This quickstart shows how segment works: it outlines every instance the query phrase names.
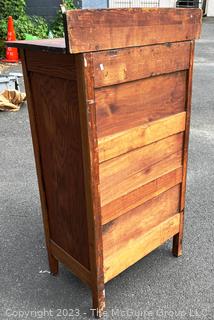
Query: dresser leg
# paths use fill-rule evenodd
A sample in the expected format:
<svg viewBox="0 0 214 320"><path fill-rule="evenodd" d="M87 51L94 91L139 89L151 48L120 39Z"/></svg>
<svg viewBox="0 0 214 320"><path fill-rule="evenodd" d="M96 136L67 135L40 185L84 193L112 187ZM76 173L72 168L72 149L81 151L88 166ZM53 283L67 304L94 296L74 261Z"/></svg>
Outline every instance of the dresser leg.
<svg viewBox="0 0 214 320"><path fill-rule="evenodd" d="M178 257L182 255L182 235L180 233L176 234L173 238L173 247L172 252L175 257Z"/></svg>
<svg viewBox="0 0 214 320"><path fill-rule="evenodd" d="M59 265L58 261L53 255L49 253L48 256L49 265L50 271L52 275L57 275L58 273L58 265Z"/></svg>
<svg viewBox="0 0 214 320"><path fill-rule="evenodd" d="M173 240L173 247L172 252L175 257L178 257L182 255L182 247L183 235L184 219L184 212L181 212L180 217L180 229L178 234L174 235Z"/></svg>
<svg viewBox="0 0 214 320"><path fill-rule="evenodd" d="M105 307L105 289L101 290L94 288L93 290L92 288L93 302L93 307L92 312L94 317L97 318L101 318L103 314Z"/></svg>

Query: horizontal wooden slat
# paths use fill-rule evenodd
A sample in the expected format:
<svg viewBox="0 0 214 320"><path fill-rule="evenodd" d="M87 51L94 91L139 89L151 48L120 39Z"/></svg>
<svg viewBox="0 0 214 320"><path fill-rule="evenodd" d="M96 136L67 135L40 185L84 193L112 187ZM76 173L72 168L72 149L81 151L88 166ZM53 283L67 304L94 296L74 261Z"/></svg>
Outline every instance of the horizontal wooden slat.
<svg viewBox="0 0 214 320"><path fill-rule="evenodd" d="M181 112L185 111L186 95L186 71L182 71L174 73L121 84L113 86L96 89L95 94L96 106L97 133L99 138L132 128L148 122L153 121Z"/></svg>
<svg viewBox="0 0 214 320"><path fill-rule="evenodd" d="M150 167L143 169L137 173L128 177L127 179L123 180L115 186L110 190L104 190L101 195L102 205L104 206L110 202L115 200L129 193L145 184L146 184L158 178L163 175L168 173L178 168L182 165L182 159L183 155L182 151L178 151L159 162L151 165Z"/></svg>
<svg viewBox="0 0 214 320"><path fill-rule="evenodd" d="M168 172L181 166L183 141L183 133L179 133L144 147L125 154L114 159L105 162L100 165L100 180L101 202L102 206L127 193L151 181Z"/></svg>
<svg viewBox="0 0 214 320"><path fill-rule="evenodd" d="M152 181L129 193L119 198L114 200L103 207L101 211L102 217L102 225L106 224L113 220L132 209L133 209L139 206L173 187L182 182L182 167L179 168L168 173L162 176L157 179Z"/></svg>
<svg viewBox="0 0 214 320"><path fill-rule="evenodd" d="M98 139L99 157L99 161L102 162L113 158L124 153L131 151L135 149L162 139L174 134L184 131L185 129L186 112L184 112L164 118L139 126L108 136Z"/></svg>
<svg viewBox="0 0 214 320"><path fill-rule="evenodd" d="M79 278L84 282L89 285L91 285L91 275L90 271L81 264L73 257L67 253L64 249L57 245L54 241L50 240L50 251L54 257L62 263L67 267Z"/></svg>
<svg viewBox="0 0 214 320"><path fill-rule="evenodd" d="M127 9L77 10L67 11L67 37L70 53L96 51L108 49L138 46L159 43L174 42L178 41L191 40L199 37L201 28L201 10L197 9L176 9L154 8L152 9L131 8Z"/></svg>
<svg viewBox="0 0 214 320"><path fill-rule="evenodd" d="M148 231L144 234L140 233L136 233L135 236L120 247L109 255L108 256L108 251L105 250L106 242L105 235L104 238L104 279L105 283L110 280L130 266L135 263L139 260L158 247L173 236L179 232L180 218L180 213L174 215Z"/></svg>
<svg viewBox="0 0 214 320"><path fill-rule="evenodd" d="M190 52L190 42L184 42L182 43L176 43L157 45L142 47L121 49L94 53L95 83L95 87L100 87L136 80L148 77L187 69L189 68Z"/></svg>
<svg viewBox="0 0 214 320"><path fill-rule="evenodd" d="M42 52L30 50L26 56L28 70L34 72L43 74L48 75L51 77L56 77L64 79L72 80L76 80L76 73L75 60L73 55L60 55L56 53L46 52Z"/></svg>
<svg viewBox="0 0 214 320"><path fill-rule="evenodd" d="M178 168L182 165L183 155L183 151L179 151L170 155L164 159L159 162L155 163L148 167L143 169L140 171L113 185L111 189L104 189L101 194L101 199L102 207L109 203L129 193L145 184L146 184L156 179L161 176L170 172Z"/></svg>
<svg viewBox="0 0 214 320"><path fill-rule="evenodd" d="M125 246L127 242L146 233L148 231L179 211L180 189L180 185L177 185L165 192L137 207L131 210L114 220L104 226L103 227L103 248L106 257L111 255L122 247Z"/></svg>

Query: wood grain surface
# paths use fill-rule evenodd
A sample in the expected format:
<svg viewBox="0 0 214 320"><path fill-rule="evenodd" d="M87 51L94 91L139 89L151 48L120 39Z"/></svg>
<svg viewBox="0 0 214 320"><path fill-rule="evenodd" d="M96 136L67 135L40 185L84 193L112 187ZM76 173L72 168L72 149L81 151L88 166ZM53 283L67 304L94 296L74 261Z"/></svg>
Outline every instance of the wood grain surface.
<svg viewBox="0 0 214 320"><path fill-rule="evenodd" d="M101 214L101 207L99 185L99 167L97 142L96 121L94 90L93 56L90 54L78 55L75 57L78 83L79 108L80 112L81 134L81 140L83 152L84 185L86 192L86 212L88 220L89 243L90 261L93 304L97 316L101 316L105 307L104 271L103 268L103 248L102 237Z"/></svg>
<svg viewBox="0 0 214 320"><path fill-rule="evenodd" d="M72 10L63 14L65 39L52 40L9 42L8 46L26 49L22 56L29 111L39 184L50 270L54 274L58 272L58 261L62 262L77 276L90 286L92 291L93 305L97 316L101 316L105 306L105 283L117 275L168 240L173 236L173 254L178 257L182 252L182 247L190 120L194 47L194 41L201 34L201 9L127 8L128 9Z"/></svg>
<svg viewBox="0 0 214 320"><path fill-rule="evenodd" d="M104 251L104 257L105 279L105 283L107 282L123 271L146 255L158 247L162 244L169 239L179 231L180 218L180 213L173 215L156 226L152 228L145 233L138 232L133 238L123 242L121 238L120 242L121 246L116 250L109 255L108 256L108 251ZM105 246L105 240L104 243Z"/></svg>
<svg viewBox="0 0 214 320"><path fill-rule="evenodd" d="M126 9L80 10L72 10L66 12L67 22L67 34L70 53L84 52L118 48L148 45L161 43L182 41L191 40L199 37L201 28L201 20L202 14L200 9L196 9L152 8L150 9L128 8Z"/></svg>
<svg viewBox="0 0 214 320"><path fill-rule="evenodd" d="M104 225L120 216L125 213L141 205L147 201L150 200L173 187L182 182L182 167L178 168L178 169L171 171L148 183L116 199L102 207L102 224Z"/></svg>
<svg viewBox="0 0 214 320"><path fill-rule="evenodd" d="M154 121L148 123L143 125L139 126L108 136L98 139L99 155L99 161L102 162L116 157L120 155L138 148L152 143L185 130L186 122L186 112L182 112L177 114Z"/></svg>
<svg viewBox="0 0 214 320"><path fill-rule="evenodd" d="M185 111L186 95L186 88L187 90L186 80L187 76L185 71L168 74L130 82L108 87L97 89L95 93L96 105L97 133L99 138L129 129L143 124L148 122L153 121L181 112Z"/></svg>
<svg viewBox="0 0 214 320"><path fill-rule="evenodd" d="M103 249L106 257L111 255L125 245L129 241L140 235L141 236L157 225L166 220L169 216L173 215L179 211L180 185L176 185L176 186L163 193L139 206L131 210L119 217L110 222L103 227Z"/></svg>
<svg viewBox="0 0 214 320"><path fill-rule="evenodd" d="M102 87L141 79L162 74L185 70L189 68L189 60L190 42L182 42L178 43L170 43L158 45L111 50L94 53L95 83L95 87Z"/></svg>
<svg viewBox="0 0 214 320"><path fill-rule="evenodd" d="M183 172L182 187L181 192L180 207L180 211L182 212L181 216L180 223L179 233L174 236L173 241L173 254L177 257L182 255L182 244L183 240L184 222L184 213L185 205L186 187L187 173L188 155L189 140L190 130L191 109L192 91L192 86L193 72L194 54L195 46L195 42L191 42L190 59L190 63L189 67L187 85L188 89L187 90L186 107L187 113L186 124L184 140L183 159Z"/></svg>
<svg viewBox="0 0 214 320"><path fill-rule="evenodd" d="M41 150L40 154L44 180L43 181L47 199L48 213L50 229L50 237L55 243L87 268L89 268L89 248L85 193L83 171L81 136L76 82L41 74L42 73L30 72L30 80L32 84L32 94L34 106L35 118L38 133L38 137Z"/></svg>
<svg viewBox="0 0 214 320"><path fill-rule="evenodd" d="M167 138L144 147L140 148L111 160L105 162L100 165L100 179L101 201L102 206L122 196L168 172L180 167L182 160L183 139L183 135L181 132L180 134L174 135Z"/></svg>
<svg viewBox="0 0 214 320"><path fill-rule="evenodd" d="M49 76L65 79L72 80L76 80L76 71L75 62L74 64L75 57L72 55L65 55L59 56L59 54L53 53L42 52L34 51L29 51L27 55L27 64L28 70L34 72L48 75Z"/></svg>
<svg viewBox="0 0 214 320"><path fill-rule="evenodd" d="M91 272L81 264L72 256L66 251L59 246L52 240L50 240L50 248L52 253L57 259L59 261L65 265L67 267L78 277L84 282L90 286L94 285L93 284L92 281Z"/></svg>
<svg viewBox="0 0 214 320"><path fill-rule="evenodd" d="M41 204L43 223L44 227L45 239L47 250L48 260L49 264L50 272L55 275L58 273L59 265L58 261L55 256L54 256L50 247L50 229L47 198L44 182L44 175L41 160L41 151L38 134L38 130L36 122L35 107L32 95L32 89L30 79L30 73L27 67L27 53L25 50L21 50L21 55L22 67L27 98L29 119L30 121L30 125L32 138L34 153L36 168L39 189Z"/></svg>

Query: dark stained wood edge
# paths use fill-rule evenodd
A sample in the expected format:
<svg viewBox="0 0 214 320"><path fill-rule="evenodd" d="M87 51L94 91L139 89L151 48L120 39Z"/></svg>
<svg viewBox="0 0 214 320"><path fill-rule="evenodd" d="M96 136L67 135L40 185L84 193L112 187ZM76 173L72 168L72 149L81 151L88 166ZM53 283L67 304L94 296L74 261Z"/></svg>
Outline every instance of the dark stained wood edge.
<svg viewBox="0 0 214 320"><path fill-rule="evenodd" d="M53 240L50 240L50 248L52 253L56 259L57 259L70 269L72 272L74 274L84 282L90 286L90 288L92 284L91 281L91 274L89 270L87 269L74 258L70 255L62 248L56 244Z"/></svg>
<svg viewBox="0 0 214 320"><path fill-rule="evenodd" d="M89 250L90 254L90 261L92 276L93 309L97 309L97 315L100 317L105 307L104 273L103 262L102 226L101 225L101 205L99 189L99 170L98 145L96 127L95 99L94 86L94 77L93 56L90 52L89 54L82 54L76 55L77 74L78 88L79 102L80 118L82 137L83 161L85 184L87 208L89 239L90 246Z"/></svg>
<svg viewBox="0 0 214 320"><path fill-rule="evenodd" d="M181 211L183 211L185 204L186 183L187 172L188 158L189 137L190 131L191 110L192 90L193 69L194 57L195 42L193 41L191 42L190 57L190 67L188 72L187 91L186 112L186 124L184 142L184 147L183 152L184 150L183 157L183 181L182 185L181 204L181 208L180 206Z"/></svg>
<svg viewBox="0 0 214 320"><path fill-rule="evenodd" d="M175 257L178 257L182 255L182 243L183 239L184 223L184 211L183 211L181 212L180 213L180 220L179 229L179 233L173 236L173 248L172 252Z"/></svg>
<svg viewBox="0 0 214 320"><path fill-rule="evenodd" d="M43 175L42 168L40 153L40 149L37 130L33 105L33 100L31 94L31 85L28 73L26 61L26 55L24 50L21 51L21 56L23 69L24 79L27 97L28 107L32 137L36 166L37 175L40 195L42 211L43 220L45 235L46 244L48 253L49 264L51 273L54 274L58 273L58 262L52 254L50 246L50 234L49 223L47 203L46 194Z"/></svg>
<svg viewBox="0 0 214 320"><path fill-rule="evenodd" d="M186 184L187 175L188 155L189 140L190 128L191 111L192 89L193 69L194 57L195 41L191 41L190 54L190 63L189 70L187 74L187 86L186 109L186 123L184 139L183 152L183 174L181 187L181 191L180 208L181 214L180 229L178 234L173 237L173 255L177 256L181 256L182 254L183 228L184 230L184 210L185 206Z"/></svg>
<svg viewBox="0 0 214 320"><path fill-rule="evenodd" d="M13 41L6 41L5 43L7 47L14 47L20 49L27 49L48 52L62 53L66 53L66 49L65 40L64 38L60 38L56 39L49 39L35 40L29 41L25 40Z"/></svg>

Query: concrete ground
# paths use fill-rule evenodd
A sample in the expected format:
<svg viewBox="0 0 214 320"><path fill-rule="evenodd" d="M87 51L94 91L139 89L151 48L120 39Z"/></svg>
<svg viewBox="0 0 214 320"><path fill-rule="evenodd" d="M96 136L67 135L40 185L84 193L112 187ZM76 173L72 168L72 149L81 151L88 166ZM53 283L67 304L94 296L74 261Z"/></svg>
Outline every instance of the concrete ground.
<svg viewBox="0 0 214 320"><path fill-rule="evenodd" d="M185 236L184 241L184 253L182 257L176 259L171 254L171 240L140 261L106 285L107 309L106 319L195 319L214 319L214 161L214 19L208 19L204 22L202 39L197 43L194 76L191 133L187 191ZM19 113L0 113L0 247L1 258L0 271L0 319L85 319L92 318L89 309L91 305L90 291L61 264L60 269L60 274L57 278L49 275L41 216L40 203L37 184L27 110L24 106Z"/></svg>

